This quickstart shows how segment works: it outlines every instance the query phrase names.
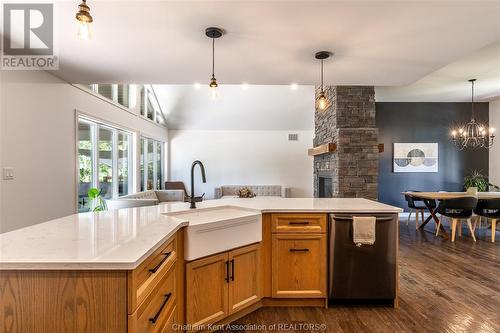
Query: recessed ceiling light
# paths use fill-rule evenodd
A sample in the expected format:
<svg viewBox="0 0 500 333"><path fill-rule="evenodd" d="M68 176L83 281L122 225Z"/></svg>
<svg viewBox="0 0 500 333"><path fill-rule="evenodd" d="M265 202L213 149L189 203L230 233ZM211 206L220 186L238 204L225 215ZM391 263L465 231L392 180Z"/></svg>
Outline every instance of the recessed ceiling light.
<svg viewBox="0 0 500 333"><path fill-rule="evenodd" d="M293 83L290 85L290 89L295 90L299 89L298 88L298 84L297 83Z"/></svg>
<svg viewBox="0 0 500 333"><path fill-rule="evenodd" d="M193 86L195 89L199 90L201 87L200 83L194 83Z"/></svg>

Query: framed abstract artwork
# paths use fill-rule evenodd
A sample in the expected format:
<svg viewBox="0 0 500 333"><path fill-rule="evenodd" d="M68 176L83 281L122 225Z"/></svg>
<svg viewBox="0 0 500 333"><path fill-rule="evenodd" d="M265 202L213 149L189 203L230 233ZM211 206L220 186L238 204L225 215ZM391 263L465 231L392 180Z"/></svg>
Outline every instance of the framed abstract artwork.
<svg viewBox="0 0 500 333"><path fill-rule="evenodd" d="M438 173L438 143L394 143L394 147L393 166L394 172L417 172Z"/></svg>

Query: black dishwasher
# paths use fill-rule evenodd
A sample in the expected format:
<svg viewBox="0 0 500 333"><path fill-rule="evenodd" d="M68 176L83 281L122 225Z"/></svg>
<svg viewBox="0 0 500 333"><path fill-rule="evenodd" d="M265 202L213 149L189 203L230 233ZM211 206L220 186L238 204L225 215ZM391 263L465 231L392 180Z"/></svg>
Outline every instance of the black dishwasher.
<svg viewBox="0 0 500 333"><path fill-rule="evenodd" d="M375 237L375 243L371 245L365 245L357 246L353 241L353 215L330 215L329 250L329 297L332 302L349 300L354 301L392 301L396 298L398 235L398 214L354 214L358 216L376 216Z"/></svg>

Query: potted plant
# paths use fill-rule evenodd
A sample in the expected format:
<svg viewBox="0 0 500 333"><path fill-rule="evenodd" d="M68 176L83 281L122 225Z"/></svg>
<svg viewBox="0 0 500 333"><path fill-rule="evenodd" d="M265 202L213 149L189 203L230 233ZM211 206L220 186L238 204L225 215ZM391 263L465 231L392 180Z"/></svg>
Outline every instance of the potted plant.
<svg viewBox="0 0 500 333"><path fill-rule="evenodd" d="M96 212L99 211L105 211L107 207L105 202L101 195L102 189L92 188L91 187L88 191L88 197L93 203L94 208L92 211Z"/></svg>
<svg viewBox="0 0 500 333"><path fill-rule="evenodd" d="M480 192L485 192L489 191L490 186L491 187L498 191L499 187L488 182L488 180L486 176L482 175L480 171L475 170L473 171L472 171L470 175L466 176L464 179L464 184L463 186L465 191L469 191L471 188L473 191Z"/></svg>

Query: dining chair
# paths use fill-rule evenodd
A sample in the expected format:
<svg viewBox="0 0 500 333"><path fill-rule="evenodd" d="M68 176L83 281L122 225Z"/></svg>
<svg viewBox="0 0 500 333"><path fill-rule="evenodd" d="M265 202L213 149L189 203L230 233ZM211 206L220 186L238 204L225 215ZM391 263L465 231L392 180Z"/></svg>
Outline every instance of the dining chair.
<svg viewBox="0 0 500 333"><path fill-rule="evenodd" d="M474 213L480 217L484 217L487 219L491 219L491 242L495 242L496 224L500 217L500 198L495 199L483 199L479 200L475 209L474 208Z"/></svg>
<svg viewBox="0 0 500 333"><path fill-rule="evenodd" d="M415 228L418 229L419 223L419 214L421 214L422 223L425 219L424 216L424 211L428 209L426 205L424 204L424 200L420 198L416 198L410 195L406 194L405 196L405 200L407 201L408 208L410 209L409 214L407 220L407 226L409 223L409 221L411 217L412 212L415 212ZM431 208L435 208L436 207L436 203L433 199L430 203ZM406 192L419 192L421 191L409 190Z"/></svg>
<svg viewBox="0 0 500 333"><path fill-rule="evenodd" d="M472 217L473 211L476 207L478 201L477 197L471 196L464 196L455 198L440 200L436 210L438 213L451 219L451 241L454 243L457 226L458 223L459 229L458 233L461 237L461 220L467 220L467 224L472 237L475 243L476 240L474 232L477 221L474 221L474 227L472 224ZM436 236L438 236L441 224L441 219L440 219L437 227Z"/></svg>

